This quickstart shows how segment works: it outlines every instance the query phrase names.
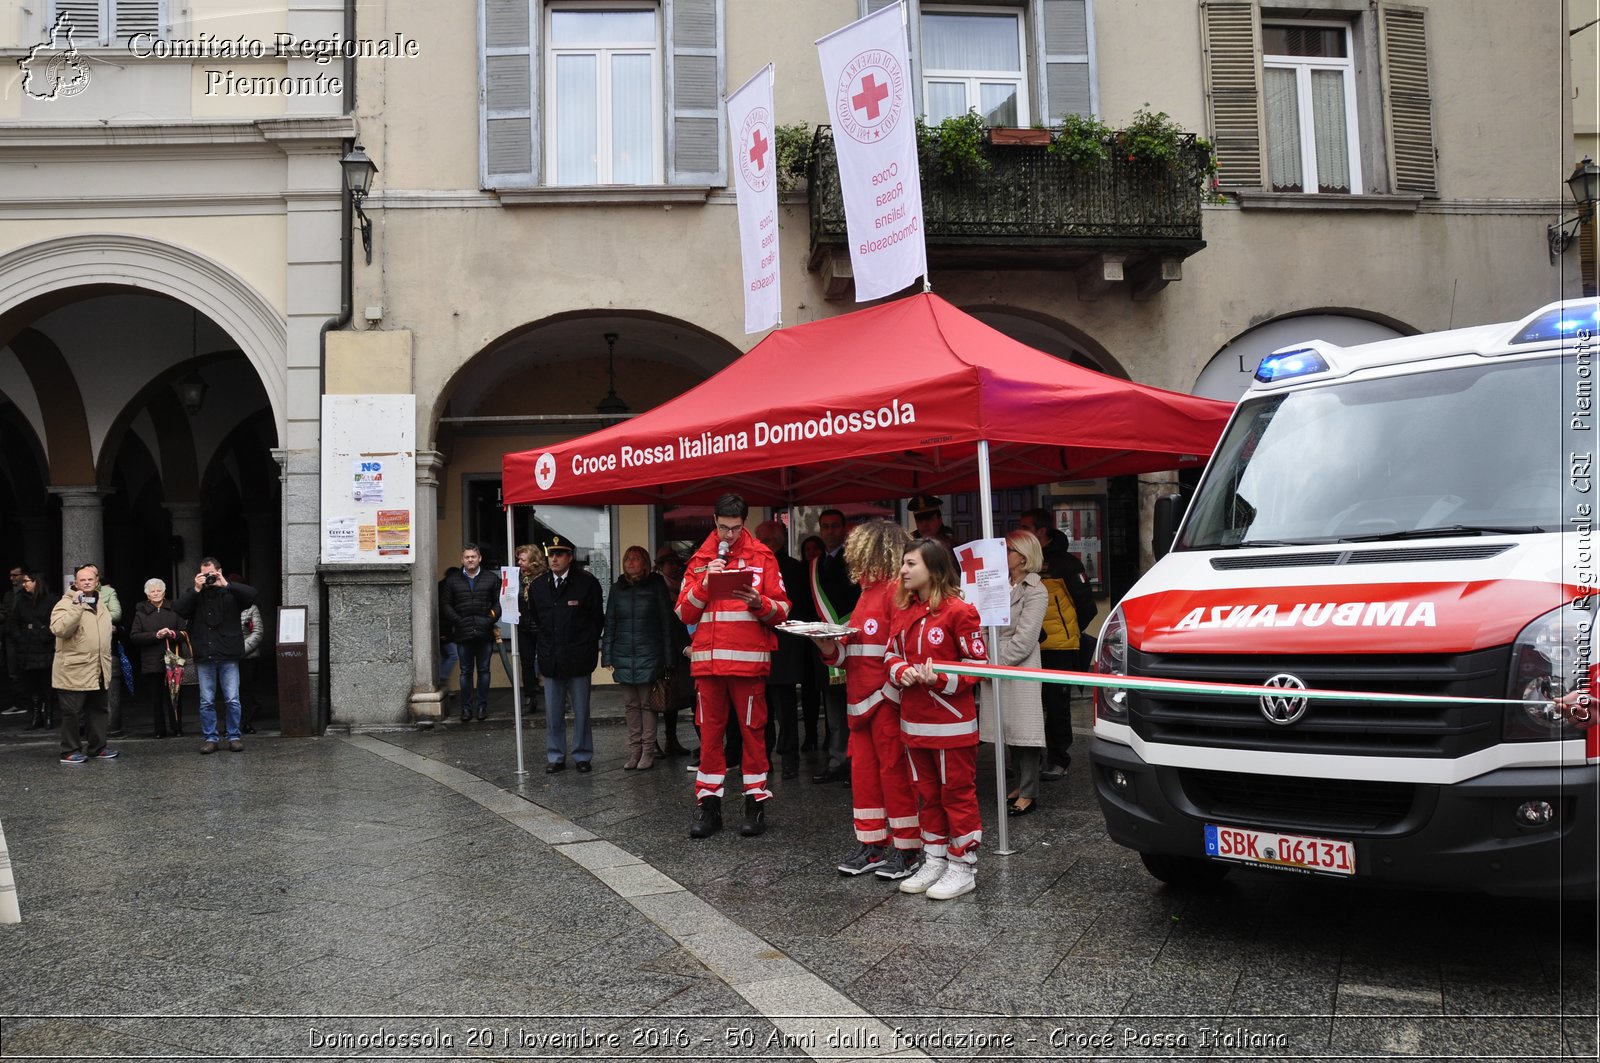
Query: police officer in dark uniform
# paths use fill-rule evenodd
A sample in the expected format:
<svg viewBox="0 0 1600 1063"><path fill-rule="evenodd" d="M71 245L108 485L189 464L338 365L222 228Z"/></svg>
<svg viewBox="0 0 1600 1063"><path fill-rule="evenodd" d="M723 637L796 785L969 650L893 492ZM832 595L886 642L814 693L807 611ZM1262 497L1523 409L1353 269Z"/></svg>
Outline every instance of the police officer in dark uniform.
<svg viewBox="0 0 1600 1063"><path fill-rule="evenodd" d="M934 538L942 540L947 547L953 548L955 544L954 533L942 521L942 502L938 496L926 494L919 494L908 501L907 508L915 520L916 528L913 539Z"/></svg>

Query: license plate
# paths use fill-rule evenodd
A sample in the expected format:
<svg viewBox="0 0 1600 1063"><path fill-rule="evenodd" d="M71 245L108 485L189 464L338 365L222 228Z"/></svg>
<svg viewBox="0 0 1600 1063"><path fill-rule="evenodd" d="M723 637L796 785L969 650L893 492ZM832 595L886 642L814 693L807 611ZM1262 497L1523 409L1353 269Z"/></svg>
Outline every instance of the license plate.
<svg viewBox="0 0 1600 1063"><path fill-rule="evenodd" d="M1207 855L1216 859L1267 866L1297 869L1332 875L1353 875L1355 871L1355 848L1351 842L1217 825L1205 824L1205 850Z"/></svg>

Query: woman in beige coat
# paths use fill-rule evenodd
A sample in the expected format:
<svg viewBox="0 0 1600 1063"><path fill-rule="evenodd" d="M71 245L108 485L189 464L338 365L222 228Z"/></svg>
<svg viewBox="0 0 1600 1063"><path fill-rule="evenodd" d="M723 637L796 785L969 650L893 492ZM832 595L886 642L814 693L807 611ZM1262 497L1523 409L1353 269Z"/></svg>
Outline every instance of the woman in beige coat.
<svg viewBox="0 0 1600 1063"><path fill-rule="evenodd" d="M997 664L1036 668L1040 666L1039 636L1049 596L1038 575L1043 563L1039 542L1030 532L1019 530L1007 535L1007 559L1011 585L1010 604L1011 625L999 629ZM1040 685L1032 682L1006 681L1001 688L1006 747L1019 773L1019 786L1011 792L1008 816L1022 816L1036 808L1042 758L1046 743ZM984 682L979 738L993 743L994 682Z"/></svg>

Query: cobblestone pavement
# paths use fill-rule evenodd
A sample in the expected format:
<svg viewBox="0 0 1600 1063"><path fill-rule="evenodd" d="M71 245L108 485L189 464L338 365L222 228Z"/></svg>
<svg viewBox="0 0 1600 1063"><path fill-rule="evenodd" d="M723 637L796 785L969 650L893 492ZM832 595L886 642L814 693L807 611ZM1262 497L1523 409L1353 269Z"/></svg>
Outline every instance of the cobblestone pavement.
<svg viewBox="0 0 1600 1063"><path fill-rule="evenodd" d="M196 756L195 740L124 740L119 760L65 768L45 742L0 745L0 817L13 859L24 922L0 928L0 1058L129 1057L615 1059L935 1058L1596 1058L1595 927L1551 904L1377 890L1267 873L1236 873L1214 894L1175 893L1147 876L1136 857L1107 841L1084 768L1045 788L1039 813L1010 823L1015 856L982 855L977 892L944 904L898 893L891 884L840 877L832 866L853 849L847 787L777 780L769 833L750 840L731 827L705 843L687 840L691 780L680 758L643 773L622 771L622 727L598 726L595 772L544 775L541 723L527 732L529 776L516 776L510 723L304 740L256 737L242 755Z"/></svg>

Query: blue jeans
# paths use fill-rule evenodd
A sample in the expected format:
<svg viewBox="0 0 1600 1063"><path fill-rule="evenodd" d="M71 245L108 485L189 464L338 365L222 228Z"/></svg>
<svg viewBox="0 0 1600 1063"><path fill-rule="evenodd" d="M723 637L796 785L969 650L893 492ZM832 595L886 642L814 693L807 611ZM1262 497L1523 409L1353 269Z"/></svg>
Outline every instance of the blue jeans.
<svg viewBox="0 0 1600 1063"><path fill-rule="evenodd" d="M241 707L239 693L239 662L234 660L196 661L200 690L200 705L199 712L203 741L219 742L216 700L220 680L221 692L226 708L226 740L232 741L241 739Z"/></svg>
<svg viewBox="0 0 1600 1063"><path fill-rule="evenodd" d="M547 724L547 756L550 763L562 762L567 758L566 709L570 705L573 718L573 738L571 754L576 762L589 762L593 757L593 744L590 710L591 676L572 678L544 678Z"/></svg>
<svg viewBox="0 0 1600 1063"><path fill-rule="evenodd" d="M480 717L486 713L487 701L491 680L489 669L494 646L491 640L485 639L481 641L458 643L456 649L460 667L460 712L463 719L469 716L474 703L473 686L473 674L476 669L476 708Z"/></svg>
<svg viewBox="0 0 1600 1063"><path fill-rule="evenodd" d="M438 676L438 683L442 688L447 684L458 663L457 645L452 642L443 642L442 647L442 653Z"/></svg>

